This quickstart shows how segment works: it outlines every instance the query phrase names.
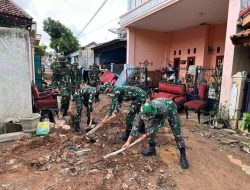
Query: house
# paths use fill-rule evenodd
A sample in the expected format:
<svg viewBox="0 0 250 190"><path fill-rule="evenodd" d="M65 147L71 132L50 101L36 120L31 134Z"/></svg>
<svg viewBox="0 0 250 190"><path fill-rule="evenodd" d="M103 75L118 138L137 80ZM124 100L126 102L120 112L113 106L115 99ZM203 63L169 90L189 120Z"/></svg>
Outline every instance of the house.
<svg viewBox="0 0 250 190"><path fill-rule="evenodd" d="M228 0L219 1L215 0L208 1L206 0L150 0L139 1L129 0L128 3L129 11L120 17L120 23L122 27L126 27L128 31L127 64L131 64L136 65L140 62L147 60L154 63L148 68L151 70L160 69L169 59L173 63L175 68L180 68L180 60L186 60L186 68L190 65L199 65L205 67L215 67L219 61L222 61L224 54L226 30L227 24L228 4Z"/></svg>
<svg viewBox="0 0 250 190"><path fill-rule="evenodd" d="M31 83L35 80L34 72L34 46L39 44L39 36L36 32L36 24L30 15L28 14L12 0L0 0L0 60L1 64L0 73L0 87L1 91L0 98L0 129L6 118L17 118L19 115L32 113Z"/></svg>
<svg viewBox="0 0 250 190"><path fill-rule="evenodd" d="M242 105L236 106L232 106L232 97L239 96L243 97L238 93L232 92L233 76L237 73L243 71L250 72L249 55L249 46L240 45L234 46L231 41L230 37L241 30L238 26L239 22L239 12L249 5L249 0L169 0L128 0L128 12L120 17L120 21L121 27L127 28L128 35L127 42L127 64L136 65L146 59L154 64L148 66L148 70L157 70L169 62L177 69L183 66L187 68L191 65L197 65L206 68L213 68L223 65L223 72L220 99L220 104L225 106L229 109L234 110L232 116L235 110L241 109ZM246 17L245 23L249 23L249 17ZM180 61L185 59L185 62ZM240 104L237 97L238 104Z"/></svg>
<svg viewBox="0 0 250 190"><path fill-rule="evenodd" d="M80 48L79 53L78 61L80 69L81 68L83 68L88 70L91 65L93 65L94 61L94 51L91 49L94 48L97 44L96 42L92 42Z"/></svg>
<svg viewBox="0 0 250 190"><path fill-rule="evenodd" d="M69 55L70 59L70 64L73 64L74 62L78 62L79 55L79 51L75 51L77 52L74 52Z"/></svg>
<svg viewBox="0 0 250 190"><path fill-rule="evenodd" d="M95 59L95 63L99 64L103 68L111 70L111 64L117 65L122 65L122 67L119 72L121 72L123 68L123 66L126 62L126 49L127 43L126 39L115 39L108 42L100 44L93 48L91 49L94 51Z"/></svg>

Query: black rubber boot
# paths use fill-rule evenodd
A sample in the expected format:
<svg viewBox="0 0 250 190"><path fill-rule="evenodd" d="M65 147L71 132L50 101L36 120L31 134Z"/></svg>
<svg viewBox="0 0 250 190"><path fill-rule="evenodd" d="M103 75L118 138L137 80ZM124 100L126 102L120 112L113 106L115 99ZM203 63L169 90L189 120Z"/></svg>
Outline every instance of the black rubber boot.
<svg viewBox="0 0 250 190"><path fill-rule="evenodd" d="M186 157L185 148L181 148L179 149L180 153L180 165L182 169L188 169L189 165L187 160Z"/></svg>
<svg viewBox="0 0 250 190"><path fill-rule="evenodd" d="M127 141L128 138L130 134L131 130L126 130L126 132L118 138L122 139L120 140Z"/></svg>
<svg viewBox="0 0 250 190"><path fill-rule="evenodd" d="M81 132L81 129L79 125L75 125L75 132Z"/></svg>
<svg viewBox="0 0 250 190"><path fill-rule="evenodd" d="M155 144L151 144L149 147L149 149L145 149L141 150L141 154L146 157L152 156L156 156L156 153Z"/></svg>
<svg viewBox="0 0 250 190"><path fill-rule="evenodd" d="M63 113L63 117L67 116L67 109L64 109Z"/></svg>

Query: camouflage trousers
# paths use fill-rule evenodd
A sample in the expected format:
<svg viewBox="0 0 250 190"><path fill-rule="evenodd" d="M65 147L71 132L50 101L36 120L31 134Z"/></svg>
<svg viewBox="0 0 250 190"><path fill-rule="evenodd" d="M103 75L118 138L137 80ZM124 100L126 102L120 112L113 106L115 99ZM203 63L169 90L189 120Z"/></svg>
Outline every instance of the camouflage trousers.
<svg viewBox="0 0 250 190"><path fill-rule="evenodd" d="M69 108L70 100L70 96L62 96L61 109L65 116L65 113L66 115Z"/></svg>
<svg viewBox="0 0 250 190"><path fill-rule="evenodd" d="M88 103L87 101L77 100L76 102L77 106L77 110L76 117L74 121L75 125L78 126L80 125L81 120L82 116L82 112L83 106L86 107L87 111L86 110L86 115L89 120L90 116L90 112L91 113L89 109Z"/></svg>
<svg viewBox="0 0 250 190"><path fill-rule="evenodd" d="M146 132L150 134L148 141L149 146L154 146L156 145L156 141L155 140L157 132L153 132L151 133L148 131L156 131L153 129L162 128L158 126L163 126L166 120L168 120L169 124L175 139L177 148L185 148L185 144L181 131L181 123L180 118L177 116L178 114L179 113L175 114L173 113L172 117L164 118L160 117L153 120L152 124L151 122L149 128L145 128L145 126L144 122L141 122L139 126L139 131L140 133L144 133ZM177 110L176 111L177 113Z"/></svg>
<svg viewBox="0 0 250 190"><path fill-rule="evenodd" d="M131 106L130 104L129 110L126 116L126 129L130 131L131 131L131 130L133 126L134 119L136 115L137 114L138 114L143 103L144 105L145 101L146 100L143 100L139 102L137 101L132 101Z"/></svg>

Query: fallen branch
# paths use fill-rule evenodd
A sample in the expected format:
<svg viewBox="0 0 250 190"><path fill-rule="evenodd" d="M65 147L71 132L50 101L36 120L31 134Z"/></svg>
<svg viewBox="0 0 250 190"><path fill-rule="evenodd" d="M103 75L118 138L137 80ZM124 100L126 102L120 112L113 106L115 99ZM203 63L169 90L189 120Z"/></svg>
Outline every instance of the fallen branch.
<svg viewBox="0 0 250 190"><path fill-rule="evenodd" d="M117 115L113 115L110 117L105 121L103 121L94 128L87 133L86 136L88 136L88 137L93 134L107 122L108 122L115 118L116 116Z"/></svg>
<svg viewBox="0 0 250 190"><path fill-rule="evenodd" d="M138 139L132 143L126 148L122 148L116 151L111 153L104 156L103 157L105 160L111 157L115 156L129 148L137 144L142 141L146 138L146 136L142 136L142 137Z"/></svg>

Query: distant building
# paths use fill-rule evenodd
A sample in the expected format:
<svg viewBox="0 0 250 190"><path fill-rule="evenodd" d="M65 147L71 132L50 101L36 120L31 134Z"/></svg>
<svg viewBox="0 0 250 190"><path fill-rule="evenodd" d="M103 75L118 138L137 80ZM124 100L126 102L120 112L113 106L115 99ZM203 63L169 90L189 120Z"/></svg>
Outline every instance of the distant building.
<svg viewBox="0 0 250 190"><path fill-rule="evenodd" d="M92 48L96 47L97 43L96 42L92 42L87 45L82 47L81 48L79 51L79 55L78 59L79 67L84 69L88 70L91 65L93 65L94 61L95 61L94 58L94 50L93 52Z"/></svg>

